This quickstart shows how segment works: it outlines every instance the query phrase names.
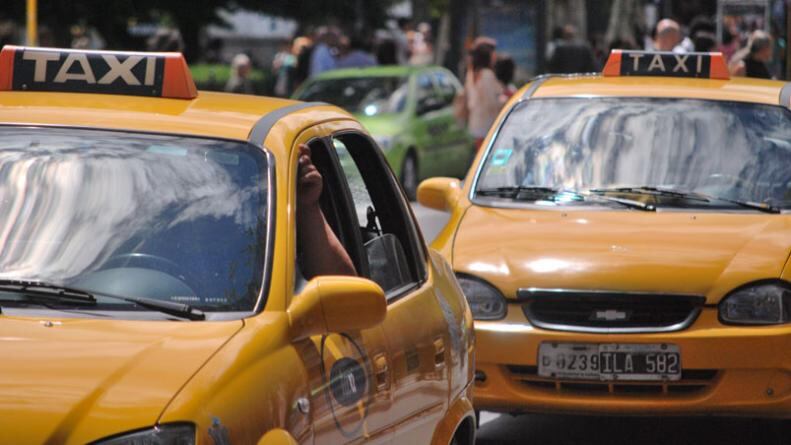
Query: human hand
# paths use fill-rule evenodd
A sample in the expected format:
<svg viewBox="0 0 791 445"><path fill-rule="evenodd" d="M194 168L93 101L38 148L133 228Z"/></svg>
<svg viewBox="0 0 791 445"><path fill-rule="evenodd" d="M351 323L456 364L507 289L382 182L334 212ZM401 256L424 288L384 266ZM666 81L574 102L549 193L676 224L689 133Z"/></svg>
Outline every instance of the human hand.
<svg viewBox="0 0 791 445"><path fill-rule="evenodd" d="M320 173L312 162L310 148L305 144L299 145L298 166L297 193L298 205L303 208L317 204L323 188L323 180Z"/></svg>

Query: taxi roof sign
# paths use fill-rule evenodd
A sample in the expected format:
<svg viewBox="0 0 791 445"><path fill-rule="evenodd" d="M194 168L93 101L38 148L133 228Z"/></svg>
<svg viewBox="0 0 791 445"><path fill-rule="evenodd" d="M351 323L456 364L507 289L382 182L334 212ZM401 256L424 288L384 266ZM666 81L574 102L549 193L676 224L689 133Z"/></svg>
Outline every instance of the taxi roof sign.
<svg viewBox="0 0 791 445"><path fill-rule="evenodd" d="M76 50L69 49L20 47L5 45L0 53L0 91L28 91L73 92L129 95L189 99L197 98L197 90L183 55L179 53L162 53Z"/></svg>
<svg viewBox="0 0 791 445"><path fill-rule="evenodd" d="M684 53L616 50L612 50L603 71L603 75L607 77L630 76L652 76L702 78L728 80L730 77L725 60L722 53L716 52L706 53L698 52Z"/></svg>

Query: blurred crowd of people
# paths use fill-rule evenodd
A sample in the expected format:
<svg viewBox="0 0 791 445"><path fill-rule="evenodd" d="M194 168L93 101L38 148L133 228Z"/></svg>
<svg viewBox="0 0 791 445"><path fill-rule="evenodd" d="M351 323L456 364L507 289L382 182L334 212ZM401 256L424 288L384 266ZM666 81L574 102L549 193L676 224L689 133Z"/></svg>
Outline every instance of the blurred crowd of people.
<svg viewBox="0 0 791 445"><path fill-rule="evenodd" d="M558 73L593 72L600 70L612 49L642 49L650 51L669 51L677 53L722 51L732 76L742 76L771 79L775 77L770 68L770 64L774 56L774 40L770 34L758 28L756 23L748 24L735 20L727 20L723 25L721 43L718 43L716 23L708 17L698 16L685 28L673 19L666 18L658 21L640 46L637 39L620 39L610 43L606 49L593 38L594 45L579 37L574 26L570 25L556 28L546 48L547 72Z"/></svg>
<svg viewBox="0 0 791 445"><path fill-rule="evenodd" d="M471 45L468 53L464 83L463 93L458 96L454 104L454 112L457 118L465 124L469 133L473 137L476 150L480 147L489 129L495 120L504 103L516 92L516 87L513 83L515 68L515 63L509 55L498 55L496 51L497 41L484 35L475 39Z"/></svg>
<svg viewBox="0 0 791 445"><path fill-rule="evenodd" d="M347 33L335 26L326 26L318 27L303 35L296 36L275 55L272 64L272 71L275 78L274 95L287 98L307 79L329 70L344 68L366 67L380 65L426 65L434 62L433 37L431 27L428 23L421 23L415 26L411 20L404 18L391 21L387 27L374 33ZM244 80L251 67L250 58L241 54L233 59L231 76L226 87L227 92L248 93L253 90Z"/></svg>

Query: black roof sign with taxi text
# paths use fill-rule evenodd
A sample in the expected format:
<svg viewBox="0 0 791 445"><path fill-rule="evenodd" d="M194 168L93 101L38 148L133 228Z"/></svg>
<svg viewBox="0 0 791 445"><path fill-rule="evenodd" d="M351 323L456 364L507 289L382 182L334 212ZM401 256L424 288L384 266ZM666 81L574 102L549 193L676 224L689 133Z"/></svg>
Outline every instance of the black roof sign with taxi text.
<svg viewBox="0 0 791 445"><path fill-rule="evenodd" d="M193 98L198 95L182 55L178 53L147 53L68 50L52 48L34 48L5 46L0 54L0 90L117 94L156 97Z"/></svg>
<svg viewBox="0 0 791 445"><path fill-rule="evenodd" d="M653 76L719 79L726 80L730 78L725 61L721 53L688 53L656 52L613 50L608 59L603 71L603 76Z"/></svg>

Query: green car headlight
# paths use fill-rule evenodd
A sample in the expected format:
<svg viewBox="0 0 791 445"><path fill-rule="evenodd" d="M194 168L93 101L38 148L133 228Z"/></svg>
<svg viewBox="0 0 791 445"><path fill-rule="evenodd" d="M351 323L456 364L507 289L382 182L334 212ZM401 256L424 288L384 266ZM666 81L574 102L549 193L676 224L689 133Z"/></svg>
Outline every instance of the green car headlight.
<svg viewBox="0 0 791 445"><path fill-rule="evenodd" d="M475 320L497 320L505 317L507 308L507 302L501 293L495 288L482 280L467 275L457 274L457 278L463 293L467 300Z"/></svg>
<svg viewBox="0 0 791 445"><path fill-rule="evenodd" d="M719 305L719 315L722 322L736 324L765 325L780 324L788 322L791 318L789 314L791 307L791 288L777 283L764 283L748 286L737 290L726 297Z"/></svg>
<svg viewBox="0 0 791 445"><path fill-rule="evenodd" d="M95 445L193 445L196 443L195 434L195 426L191 424L164 424L148 429L128 433L102 440L92 443Z"/></svg>

